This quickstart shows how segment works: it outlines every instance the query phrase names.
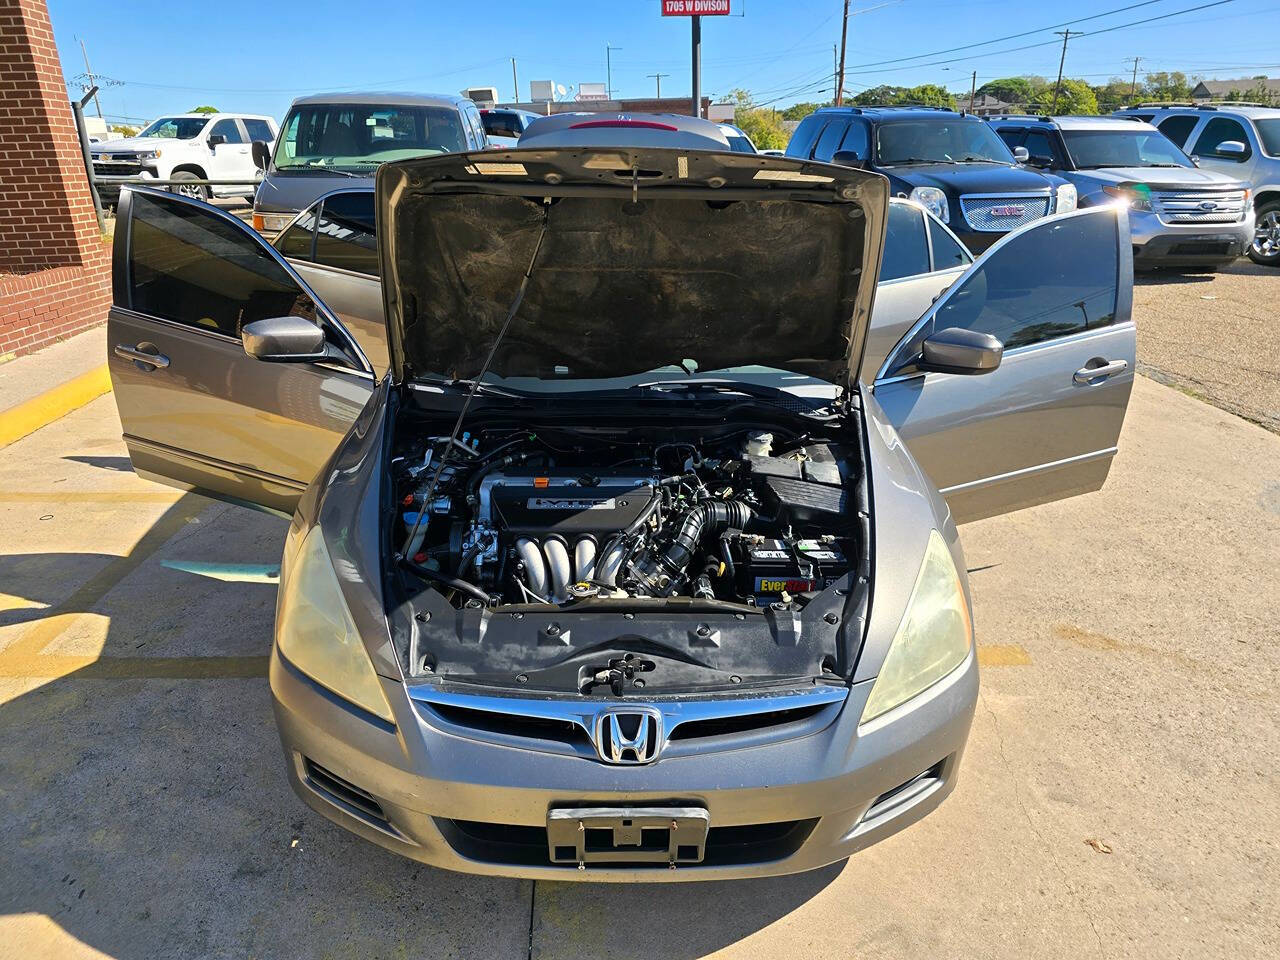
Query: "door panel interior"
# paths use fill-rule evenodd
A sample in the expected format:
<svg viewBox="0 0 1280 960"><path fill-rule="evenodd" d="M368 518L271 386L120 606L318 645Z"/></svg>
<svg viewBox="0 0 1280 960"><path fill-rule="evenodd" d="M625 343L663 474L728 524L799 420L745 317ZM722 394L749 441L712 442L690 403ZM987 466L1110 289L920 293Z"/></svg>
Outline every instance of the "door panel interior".
<svg viewBox="0 0 1280 960"><path fill-rule="evenodd" d="M875 396L919 463L947 499L958 523L1099 489L1117 447L1136 364L1136 337L1131 318L1132 271L1127 219L1108 209L1050 218L1025 227L988 251L953 285L893 351L874 383ZM920 371L916 366L922 341L935 329L957 326L997 335L1007 347L997 370L980 376ZM1088 371L1106 366L1106 372L1090 377Z"/></svg>

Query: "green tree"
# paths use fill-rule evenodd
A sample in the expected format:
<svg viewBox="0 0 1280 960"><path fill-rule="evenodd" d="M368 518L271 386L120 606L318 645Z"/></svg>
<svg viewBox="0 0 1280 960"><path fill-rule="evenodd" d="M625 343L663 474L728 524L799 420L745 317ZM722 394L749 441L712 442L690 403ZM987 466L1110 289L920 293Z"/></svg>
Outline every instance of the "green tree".
<svg viewBox="0 0 1280 960"><path fill-rule="evenodd" d="M801 120L821 107L830 106L829 100L827 103L805 102L798 103L788 107L781 111L782 120L795 121Z"/></svg>
<svg viewBox="0 0 1280 960"><path fill-rule="evenodd" d="M195 113L210 114L221 112L217 107L206 105L202 105L194 108L189 112Z"/></svg>
<svg viewBox="0 0 1280 960"><path fill-rule="evenodd" d="M772 108L755 106L750 92L740 87L731 91L721 102L735 104L735 124L746 133L758 149L785 149L789 136L782 124L782 116Z"/></svg>
<svg viewBox="0 0 1280 960"><path fill-rule="evenodd" d="M983 84L976 91L978 96L990 96L1013 105L1027 105L1048 85L1048 81L1041 76L1027 75L996 79Z"/></svg>
<svg viewBox="0 0 1280 960"><path fill-rule="evenodd" d="M850 102L858 106L876 106L920 105L944 107L954 109L956 105L956 98L944 88L935 84L926 84L913 87L904 87L889 85L882 85L868 89L856 95Z"/></svg>
<svg viewBox="0 0 1280 960"><path fill-rule="evenodd" d="M1097 114L1099 110L1098 102L1093 90L1085 81L1071 78L1063 78L1055 112L1054 106L1055 85L1050 85L1033 97L1028 107L1042 113L1056 112L1059 115L1090 115Z"/></svg>
<svg viewBox="0 0 1280 960"><path fill-rule="evenodd" d="M1189 100L1194 84L1181 72L1154 72L1146 74L1142 86L1142 93L1145 100L1155 101Z"/></svg>
<svg viewBox="0 0 1280 960"><path fill-rule="evenodd" d="M133 137L138 133L140 128L126 125L110 125L109 131L122 137Z"/></svg>

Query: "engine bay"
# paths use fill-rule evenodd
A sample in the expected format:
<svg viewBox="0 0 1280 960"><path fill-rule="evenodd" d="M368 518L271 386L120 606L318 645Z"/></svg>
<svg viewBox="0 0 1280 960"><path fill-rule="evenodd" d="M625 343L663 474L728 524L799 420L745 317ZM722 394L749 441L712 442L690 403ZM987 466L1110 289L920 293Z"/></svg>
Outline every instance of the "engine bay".
<svg viewBox="0 0 1280 960"><path fill-rule="evenodd" d="M460 603L569 605L595 598L665 599L683 597L756 606L804 603L849 570L859 550L848 485L856 478L857 456L840 444L785 438L764 430L736 431L737 435L705 441L682 440L610 442L606 440L483 430L463 435L437 479L436 471L450 444L447 435L412 438L397 455L394 488L397 511L393 542L403 544L403 557Z"/></svg>

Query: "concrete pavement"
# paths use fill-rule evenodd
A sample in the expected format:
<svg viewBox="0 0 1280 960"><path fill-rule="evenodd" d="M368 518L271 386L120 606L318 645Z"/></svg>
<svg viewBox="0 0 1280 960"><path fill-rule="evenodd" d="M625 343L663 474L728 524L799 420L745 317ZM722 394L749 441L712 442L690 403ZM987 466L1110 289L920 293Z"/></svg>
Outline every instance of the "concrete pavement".
<svg viewBox="0 0 1280 960"><path fill-rule="evenodd" d="M269 643L283 524L269 517L149 484L130 473L111 397L104 397L0 451L0 854L0 956L9 957L726 957L1266 957L1280 950L1274 891L1280 884L1280 592L1273 574L1280 536L1280 436L1139 377L1113 474L1101 493L967 526L962 532L972 577L980 646L1022 649L1020 658L985 658L982 699L956 793L927 820L843 865L783 880L636 888L467 878L418 866L356 840L310 812L289 793L260 668Z"/></svg>

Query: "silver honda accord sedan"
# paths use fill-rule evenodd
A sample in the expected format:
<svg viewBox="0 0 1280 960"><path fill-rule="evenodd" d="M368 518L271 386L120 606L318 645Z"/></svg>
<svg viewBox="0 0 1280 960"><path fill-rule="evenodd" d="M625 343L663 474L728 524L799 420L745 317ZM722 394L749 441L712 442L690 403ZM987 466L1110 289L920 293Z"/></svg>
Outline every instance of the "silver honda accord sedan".
<svg viewBox="0 0 1280 960"><path fill-rule="evenodd" d="M142 189L124 192L115 239L109 361L126 442L138 474L289 516L269 679L290 782L308 806L366 839L425 863L477 874L609 881L694 880L786 874L831 864L921 819L954 789L979 687L973 618L956 523L1099 489L1115 453L1135 366L1127 220L1109 208L1046 219L1005 237L968 268L871 368L863 364L868 325L885 248L888 183L875 173L773 157L667 149L578 147L455 155L387 164L378 171L376 253L386 314L385 342L370 343L266 242L232 217L197 201ZM359 232L319 221L311 245L347 243ZM388 373L376 378L368 353L389 357Z"/></svg>

